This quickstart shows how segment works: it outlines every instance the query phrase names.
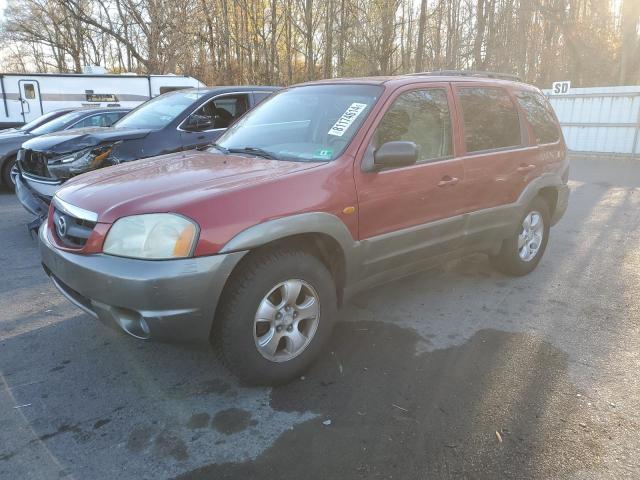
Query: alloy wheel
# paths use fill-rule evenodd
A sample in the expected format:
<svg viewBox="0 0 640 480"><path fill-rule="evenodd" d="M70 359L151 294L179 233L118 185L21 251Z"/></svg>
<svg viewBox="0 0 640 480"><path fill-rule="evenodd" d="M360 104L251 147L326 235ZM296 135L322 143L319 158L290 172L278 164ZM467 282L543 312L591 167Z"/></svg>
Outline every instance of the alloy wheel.
<svg viewBox="0 0 640 480"><path fill-rule="evenodd" d="M319 297L315 289L305 281L297 279L289 279L273 287L260 303L254 319L254 338L256 347L262 356L273 362L284 362L293 359L305 350L310 343L317 330L320 317L320 310Z"/></svg>
<svg viewBox="0 0 640 480"><path fill-rule="evenodd" d="M544 233L544 222L542 214L536 211L532 211L525 216L522 225L522 230L518 237L518 253L521 260L528 262L534 259L538 253L542 245Z"/></svg>

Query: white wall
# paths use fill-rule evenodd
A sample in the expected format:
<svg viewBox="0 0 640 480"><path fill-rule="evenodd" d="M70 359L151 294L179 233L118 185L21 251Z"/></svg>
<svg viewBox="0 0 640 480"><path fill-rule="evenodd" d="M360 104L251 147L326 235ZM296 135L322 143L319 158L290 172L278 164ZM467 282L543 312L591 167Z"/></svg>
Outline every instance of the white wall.
<svg viewBox="0 0 640 480"><path fill-rule="evenodd" d="M550 90L545 91L560 121L566 141L570 150L581 152L608 153L627 155L634 153L640 156L640 86L623 86L619 87L573 88L566 95L552 95Z"/></svg>

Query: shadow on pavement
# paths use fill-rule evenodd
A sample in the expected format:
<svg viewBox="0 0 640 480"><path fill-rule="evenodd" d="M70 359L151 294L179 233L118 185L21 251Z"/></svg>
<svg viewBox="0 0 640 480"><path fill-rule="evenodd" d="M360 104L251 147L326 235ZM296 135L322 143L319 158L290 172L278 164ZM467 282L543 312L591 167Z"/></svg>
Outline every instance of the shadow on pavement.
<svg viewBox="0 0 640 480"><path fill-rule="evenodd" d="M304 379L273 390L271 405L273 409L289 411L311 410L322 414L285 432L267 451L252 461L204 466L178 477L182 479L270 478L287 479L318 478L566 478L570 473L596 465L602 450L597 440L599 427L580 417L582 397L567 377L567 355L535 337L482 329L463 345L413 356L417 335L408 330L377 322L349 322L338 324L332 343L333 351L323 356Z"/></svg>

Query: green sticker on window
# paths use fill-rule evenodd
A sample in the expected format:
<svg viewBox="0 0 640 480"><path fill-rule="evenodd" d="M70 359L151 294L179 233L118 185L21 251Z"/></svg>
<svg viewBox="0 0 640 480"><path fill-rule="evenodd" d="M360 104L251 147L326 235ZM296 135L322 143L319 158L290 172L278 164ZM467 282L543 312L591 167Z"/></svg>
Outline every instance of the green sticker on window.
<svg viewBox="0 0 640 480"><path fill-rule="evenodd" d="M331 149L320 149L313 153L313 158L324 159L331 159L333 155L333 150Z"/></svg>

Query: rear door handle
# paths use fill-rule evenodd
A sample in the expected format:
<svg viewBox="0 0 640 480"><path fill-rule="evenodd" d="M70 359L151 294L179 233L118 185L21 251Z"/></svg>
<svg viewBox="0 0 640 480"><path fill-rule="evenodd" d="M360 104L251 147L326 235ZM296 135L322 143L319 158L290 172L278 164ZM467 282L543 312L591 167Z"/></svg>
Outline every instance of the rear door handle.
<svg viewBox="0 0 640 480"><path fill-rule="evenodd" d="M522 165L519 167L517 169L518 172L525 173L533 171L536 168L535 165L531 164L529 165Z"/></svg>
<svg viewBox="0 0 640 480"><path fill-rule="evenodd" d="M447 175L447 176L442 177L441 181L436 185L439 187L452 186L457 184L460 180L456 177L452 177Z"/></svg>

